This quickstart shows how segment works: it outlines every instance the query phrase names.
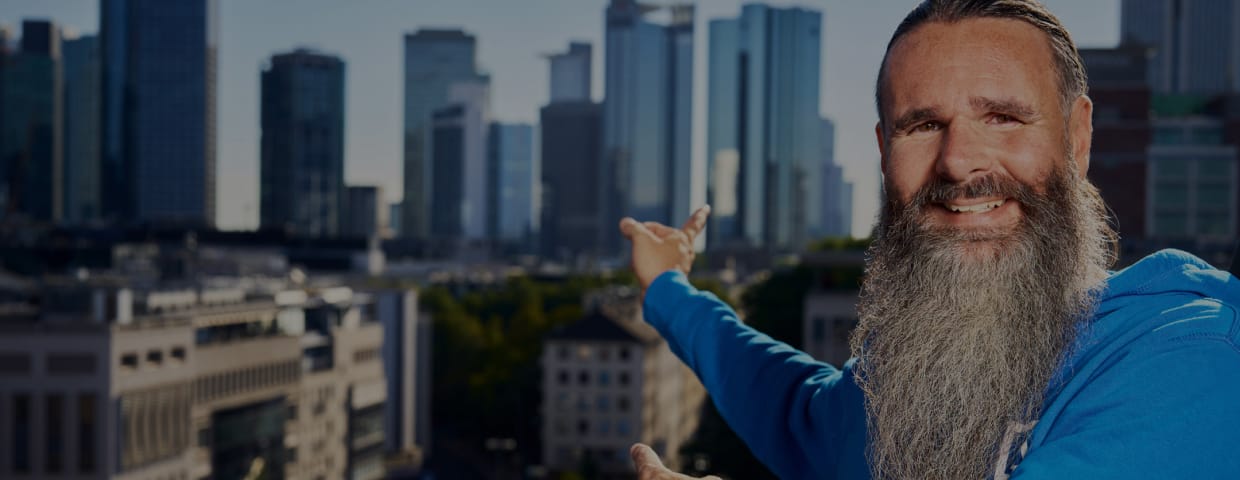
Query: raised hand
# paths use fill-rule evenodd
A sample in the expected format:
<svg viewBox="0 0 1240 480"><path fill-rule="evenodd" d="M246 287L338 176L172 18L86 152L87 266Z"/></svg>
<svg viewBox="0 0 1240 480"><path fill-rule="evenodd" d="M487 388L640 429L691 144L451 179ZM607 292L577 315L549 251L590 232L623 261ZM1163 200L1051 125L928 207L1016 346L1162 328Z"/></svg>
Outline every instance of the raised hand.
<svg viewBox="0 0 1240 480"><path fill-rule="evenodd" d="M678 270L686 274L690 272L695 255L693 246L697 237L704 228L710 212L710 206L703 206L694 212L679 230L674 228L654 222L641 223L630 217L624 218L620 224L620 230L632 243L631 267L636 275L643 292L661 274L670 270Z"/></svg>

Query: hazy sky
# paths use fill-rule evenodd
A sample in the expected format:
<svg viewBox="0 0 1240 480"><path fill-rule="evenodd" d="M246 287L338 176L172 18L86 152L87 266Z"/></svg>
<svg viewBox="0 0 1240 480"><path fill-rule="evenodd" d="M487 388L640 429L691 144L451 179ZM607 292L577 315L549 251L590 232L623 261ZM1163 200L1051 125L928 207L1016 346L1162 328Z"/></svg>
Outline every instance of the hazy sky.
<svg viewBox="0 0 1240 480"><path fill-rule="evenodd" d="M607 0L219 0L217 159L218 168L217 221L221 228L252 228L258 224L259 121L259 75L264 63L275 53L306 45L342 57L346 63L346 179L349 184L380 184L389 203L402 198L401 86L403 34L424 27L460 27L478 37L478 65L492 75L492 111L498 121L537 123L538 108L547 102L547 64L541 55L565 50L570 40L585 40L594 45L594 98L601 101L603 16ZM878 206L878 157L874 138L873 83L885 44L898 21L917 3L913 0L825 0L792 2L776 0L764 3L780 6L796 5L820 10L824 15L821 112L837 124L836 157L855 186L853 235L867 236ZM1118 42L1119 0L1044 0L1082 47L1110 47ZM98 31L98 0L0 0L0 24L19 29L21 18L50 18L77 32L90 35ZM704 173L705 93L709 19L738 16L741 0L702 0L697 3L694 134L693 153L697 178ZM704 200L704 192L697 191L695 204Z"/></svg>

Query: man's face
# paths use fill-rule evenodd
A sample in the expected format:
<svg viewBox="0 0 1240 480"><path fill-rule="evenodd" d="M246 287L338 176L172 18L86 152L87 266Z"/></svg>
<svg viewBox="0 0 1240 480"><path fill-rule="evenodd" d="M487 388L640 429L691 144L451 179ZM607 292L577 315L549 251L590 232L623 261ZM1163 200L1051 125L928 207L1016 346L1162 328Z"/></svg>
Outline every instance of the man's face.
<svg viewBox="0 0 1240 480"><path fill-rule="evenodd" d="M1072 104L1070 118L1063 115L1052 51L1044 33L1020 20L981 18L949 23L929 23L908 34L894 45L888 57L884 114L885 124L877 127L887 194L901 204L911 206L919 190L936 183L966 187L985 178L1026 185L1037 193L1045 193L1043 186L1055 167L1063 168L1070 150L1078 163L1073 170L1082 176L1087 169L1090 129L1090 103L1084 96ZM1002 191L972 195L959 188L947 198L929 198L920 208L921 224L930 230L953 231L978 240L992 240L1011 235L1026 212L1019 200ZM968 251L989 242L971 242Z"/></svg>

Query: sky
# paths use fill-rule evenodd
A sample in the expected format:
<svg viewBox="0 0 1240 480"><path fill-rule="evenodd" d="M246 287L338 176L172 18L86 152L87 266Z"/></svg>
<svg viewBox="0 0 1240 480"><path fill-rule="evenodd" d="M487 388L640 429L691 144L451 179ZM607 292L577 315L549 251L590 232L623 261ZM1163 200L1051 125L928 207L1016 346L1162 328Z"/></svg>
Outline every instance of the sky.
<svg viewBox="0 0 1240 480"><path fill-rule="evenodd" d="M261 70L272 55L305 46L340 56L346 62L346 182L351 185L381 185L387 202L399 201L402 195L402 106L403 35L426 27L461 28L478 37L478 65L492 76L491 111L496 121L537 123L538 110L548 100L548 66L543 54L565 51L570 41L587 41L594 46L594 99L602 101L603 20L606 0L218 0L217 225L225 229L252 229L258 224L259 122L259 81ZM809 0L797 2L774 0L763 3L776 6L799 6L818 10L824 14L821 113L836 123L836 161L843 166L846 179L854 183L853 236L868 236L878 208L880 176L874 130L873 84L886 43L898 22L917 2L913 0ZM708 50L708 21L738 16L742 0L701 0L696 2L693 160L695 178L705 178L706 61ZM1112 47L1119 41L1119 0L1043 0L1050 10L1062 20L1080 47ZM0 23L19 31L22 18L49 18L82 35L98 32L98 0L0 0ZM701 181L693 194L695 205L706 200Z"/></svg>

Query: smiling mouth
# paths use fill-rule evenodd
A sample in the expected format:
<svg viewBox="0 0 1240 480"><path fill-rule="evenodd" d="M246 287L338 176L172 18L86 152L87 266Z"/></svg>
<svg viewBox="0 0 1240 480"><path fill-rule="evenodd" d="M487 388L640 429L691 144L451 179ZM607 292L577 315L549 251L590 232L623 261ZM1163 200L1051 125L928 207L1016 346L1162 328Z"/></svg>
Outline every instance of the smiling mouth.
<svg viewBox="0 0 1240 480"><path fill-rule="evenodd" d="M965 205L950 203L944 203L943 207L952 212L973 214L980 213L985 213L995 209L1003 205L1008 199L1000 199L998 200L969 205Z"/></svg>

